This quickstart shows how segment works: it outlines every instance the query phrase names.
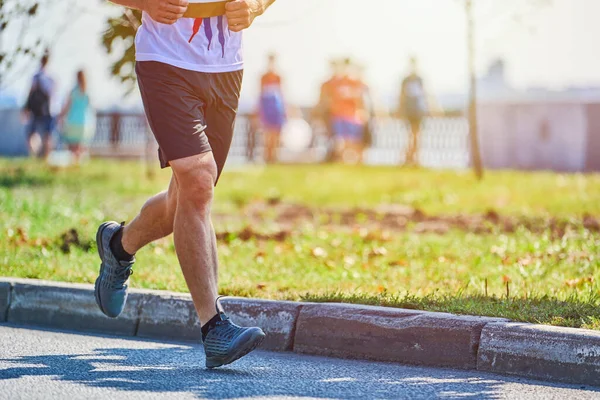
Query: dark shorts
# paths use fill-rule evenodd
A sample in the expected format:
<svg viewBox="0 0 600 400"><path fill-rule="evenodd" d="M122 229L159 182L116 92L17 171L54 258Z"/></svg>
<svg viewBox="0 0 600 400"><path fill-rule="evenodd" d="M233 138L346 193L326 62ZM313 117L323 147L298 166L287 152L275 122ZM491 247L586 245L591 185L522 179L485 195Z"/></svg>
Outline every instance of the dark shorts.
<svg viewBox="0 0 600 400"><path fill-rule="evenodd" d="M53 128L53 118L50 116L33 116L27 130L27 138L31 137L34 133L38 133L43 138L51 136Z"/></svg>
<svg viewBox="0 0 600 400"><path fill-rule="evenodd" d="M340 118L334 118L333 123L333 127L334 133L336 138L349 141L358 143L362 142L363 138L364 129L364 125L358 122L346 119Z"/></svg>
<svg viewBox="0 0 600 400"><path fill-rule="evenodd" d="M205 73L186 70L162 63L149 61L136 62L136 72L146 115L153 133L159 145L159 156L162 168L168 167L171 161L198 155L212 151L220 176L226 161L232 140L242 81L243 71L220 73Z"/></svg>

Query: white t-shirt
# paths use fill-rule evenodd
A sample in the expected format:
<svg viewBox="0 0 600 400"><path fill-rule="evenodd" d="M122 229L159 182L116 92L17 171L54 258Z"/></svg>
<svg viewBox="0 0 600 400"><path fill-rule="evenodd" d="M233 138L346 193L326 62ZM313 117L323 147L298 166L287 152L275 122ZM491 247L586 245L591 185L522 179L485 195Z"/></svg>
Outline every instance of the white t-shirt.
<svg viewBox="0 0 600 400"><path fill-rule="evenodd" d="M142 24L136 36L136 61L155 61L165 63L183 69L208 73L228 72L237 71L243 69L242 41L242 32L231 32L228 28L227 18L224 16L200 19L182 18L172 25L162 24L154 21L145 11L142 18Z"/></svg>

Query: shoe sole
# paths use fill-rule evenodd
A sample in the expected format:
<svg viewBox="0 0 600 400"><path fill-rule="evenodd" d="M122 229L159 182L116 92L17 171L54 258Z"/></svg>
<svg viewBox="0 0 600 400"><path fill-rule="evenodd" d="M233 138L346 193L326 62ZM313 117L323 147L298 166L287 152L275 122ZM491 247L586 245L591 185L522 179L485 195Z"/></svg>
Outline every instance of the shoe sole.
<svg viewBox="0 0 600 400"><path fill-rule="evenodd" d="M206 360L206 366L208 369L212 369L227 365L232 363L247 355L261 345L266 336L263 331L255 331L245 342L238 351L228 357L216 359L216 360Z"/></svg>
<svg viewBox="0 0 600 400"><path fill-rule="evenodd" d="M104 257L103 247L101 242L103 233L106 228L113 224L112 222L106 222L101 224L98 230L96 236L97 250L102 264L104 261ZM99 287L99 281L101 276L102 270L102 266L99 275L95 282L95 298L96 302L103 314L108 315L102 305L100 297Z"/></svg>

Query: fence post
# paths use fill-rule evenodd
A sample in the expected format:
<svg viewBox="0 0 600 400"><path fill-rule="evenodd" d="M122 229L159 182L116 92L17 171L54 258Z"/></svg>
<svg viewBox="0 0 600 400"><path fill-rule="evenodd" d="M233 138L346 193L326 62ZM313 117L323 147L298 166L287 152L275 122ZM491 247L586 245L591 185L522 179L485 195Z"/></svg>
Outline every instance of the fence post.
<svg viewBox="0 0 600 400"><path fill-rule="evenodd" d="M121 137L120 127L121 123L121 116L118 112L110 113L111 126L110 137L110 141L111 145L115 150L119 148Z"/></svg>

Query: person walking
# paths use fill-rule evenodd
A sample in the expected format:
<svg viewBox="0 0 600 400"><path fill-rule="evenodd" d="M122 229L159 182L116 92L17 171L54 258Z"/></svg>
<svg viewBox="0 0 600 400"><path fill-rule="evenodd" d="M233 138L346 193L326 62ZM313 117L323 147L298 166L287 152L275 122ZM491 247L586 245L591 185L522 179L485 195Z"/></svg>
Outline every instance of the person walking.
<svg viewBox="0 0 600 400"><path fill-rule="evenodd" d="M268 165L277 162L277 152L280 146L280 140L282 128L286 121L286 112L284 98L282 88L282 80L276 69L276 54L270 54L268 58L268 69L261 79L261 89L259 109L261 124L265 139L265 160Z"/></svg>
<svg viewBox="0 0 600 400"><path fill-rule="evenodd" d="M41 136L42 147L41 152L37 155L47 160L52 147L52 142L53 118L51 112L52 99L54 91L55 83L51 76L47 73L47 67L49 60L49 54L47 51L41 58L39 71L34 75L26 103L22 112L24 120L28 121L27 131L27 143L30 156L36 153L34 142L34 134L37 133Z"/></svg>
<svg viewBox="0 0 600 400"><path fill-rule="evenodd" d="M331 89L331 109L332 127L336 143L336 153L343 163L354 164L362 163L363 151L363 137L367 120L364 103L364 84L352 74L352 62L349 58L344 61L344 74L340 79L336 79L332 84Z"/></svg>
<svg viewBox="0 0 600 400"><path fill-rule="evenodd" d="M363 93L362 96L362 104L364 108L362 112L366 119L366 123L364 125L364 129L362 139L362 154L361 159L364 163L365 154L365 150L371 147L374 141L374 131L376 124L376 119L375 104L370 87L366 81L366 67L362 65L357 65L357 78L362 86Z"/></svg>
<svg viewBox="0 0 600 400"><path fill-rule="evenodd" d="M313 117L318 120L322 121L325 129L326 147L327 149L324 161L327 162L332 162L336 160L337 156L336 147L336 143L333 126L332 110L333 96L333 92L336 85L343 75L340 61L336 59L330 60L331 77L320 86L319 102L313 111Z"/></svg>
<svg viewBox="0 0 600 400"><path fill-rule="evenodd" d="M136 72L146 114L153 133L159 145L159 159L163 168L170 167L173 174L168 189L149 199L135 218L128 225L105 221L99 228L96 237L101 263L100 272L95 284L96 301L105 315L115 318L122 312L127 299L128 283L137 252L148 244L173 233L176 253L200 321L207 368L219 367L233 362L255 349L266 336L259 327L246 328L235 325L220 306L218 292L218 264L216 238L211 219L211 209L215 187L225 164L231 143L243 76L242 34L275 0L192 1L184 0L112 0L115 3L142 11L142 24L136 35Z"/></svg>
<svg viewBox="0 0 600 400"><path fill-rule="evenodd" d="M427 97L424 85L423 80L418 73L418 63L416 57L411 57L409 64L410 72L403 80L400 93L399 108L399 116L407 122L410 133L406 153L405 164L409 166L418 166L418 161L419 141L421 133L423 118L427 115L428 111Z"/></svg>
<svg viewBox="0 0 600 400"><path fill-rule="evenodd" d="M75 164L79 165L81 161L81 157L84 151L85 142L90 139L93 134L93 129L90 124L91 110L90 98L88 94L86 78L84 71L80 70L76 74L77 83L75 87L70 93L59 117L59 126L62 126L62 138L66 143L69 150L74 156Z"/></svg>

